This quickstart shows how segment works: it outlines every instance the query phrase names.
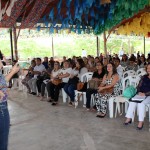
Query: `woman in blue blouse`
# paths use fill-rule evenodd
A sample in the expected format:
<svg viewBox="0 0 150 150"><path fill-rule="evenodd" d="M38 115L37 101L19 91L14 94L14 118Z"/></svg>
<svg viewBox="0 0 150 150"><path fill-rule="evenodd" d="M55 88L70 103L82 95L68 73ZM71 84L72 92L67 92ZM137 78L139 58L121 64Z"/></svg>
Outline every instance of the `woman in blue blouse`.
<svg viewBox="0 0 150 150"><path fill-rule="evenodd" d="M13 75L19 71L19 67L17 63L12 69L10 73L5 77L0 73L0 150L7 150L8 141L9 129L10 121L9 114L7 106L7 96L8 98L7 89L7 82L9 82ZM3 66L1 60L0 62L0 70L2 67Z"/></svg>
<svg viewBox="0 0 150 150"><path fill-rule="evenodd" d="M146 104L150 104L150 64L148 64L147 69L147 75L144 75L141 79L139 84L137 88L138 95L142 96L146 96L146 98L140 103L131 102L129 103L129 107L127 112L126 117L127 118L124 124L127 125L132 123L132 118L134 114L136 107L137 106L139 114L139 122L137 128L137 130L141 130L143 128L143 124L145 115L145 106Z"/></svg>

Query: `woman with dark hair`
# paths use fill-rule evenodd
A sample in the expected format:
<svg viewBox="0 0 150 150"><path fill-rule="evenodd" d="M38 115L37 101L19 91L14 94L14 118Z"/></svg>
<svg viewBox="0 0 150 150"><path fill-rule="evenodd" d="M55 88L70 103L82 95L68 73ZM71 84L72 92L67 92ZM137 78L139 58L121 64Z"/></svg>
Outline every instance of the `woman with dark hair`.
<svg viewBox="0 0 150 150"><path fill-rule="evenodd" d="M123 54L122 59L120 63L120 64L122 67L126 67L127 66L129 62L128 63L128 58L126 54Z"/></svg>
<svg viewBox="0 0 150 150"><path fill-rule="evenodd" d="M107 71L104 77L103 78L102 82L98 88L98 92L95 97L96 97L96 106L98 113L97 112L97 117L103 118L103 116L104 118L107 112L107 102L109 98L113 95L117 96L118 95L120 94L119 83L119 74L118 76L117 71L115 65L112 63L108 63L107 67ZM112 91L110 93L109 90L111 87ZM103 93L102 91L104 90L108 92Z"/></svg>
<svg viewBox="0 0 150 150"><path fill-rule="evenodd" d="M138 59L140 59L140 63L138 67L141 68L145 68L146 66L146 60L145 56L142 56Z"/></svg>
<svg viewBox="0 0 150 150"><path fill-rule="evenodd" d="M143 128L145 113L145 108L146 104L150 104L150 64L148 64L147 67L146 72L147 70L147 75L144 75L141 79L137 88L137 92L139 96L144 96L145 99L140 103L132 102L129 103L128 111L127 112L126 116L126 120L124 124L127 125L131 124L132 122L132 120L136 107L138 108L139 124L138 122L137 130L141 130Z"/></svg>
<svg viewBox="0 0 150 150"><path fill-rule="evenodd" d="M14 74L18 72L20 68L19 67L17 63L16 65L14 65L10 73L5 77L0 72L0 150L7 150L8 142L9 128L10 124L10 120L8 108L7 103L8 96L7 89L7 84ZM1 60L0 62L0 70L2 67L3 66Z"/></svg>
<svg viewBox="0 0 150 150"><path fill-rule="evenodd" d="M86 68L83 60L81 59L77 59L76 66L72 71L71 75L70 76L70 82L69 82L64 86L64 90L70 98L70 100L69 105L71 105L71 107L74 103L75 93L74 89L75 91L77 87L78 78L80 80L82 75L88 72L87 68Z"/></svg>
<svg viewBox="0 0 150 150"><path fill-rule="evenodd" d="M93 73L92 80L96 81L97 82L102 81L103 76L105 75L105 71L103 67L103 64L101 62L97 62L96 64L96 68L97 70ZM90 109L91 105L90 107L91 103L91 96L92 94L96 94L97 93L97 89L89 88L88 88L86 92L86 100L87 98L86 105L87 111L90 110Z"/></svg>

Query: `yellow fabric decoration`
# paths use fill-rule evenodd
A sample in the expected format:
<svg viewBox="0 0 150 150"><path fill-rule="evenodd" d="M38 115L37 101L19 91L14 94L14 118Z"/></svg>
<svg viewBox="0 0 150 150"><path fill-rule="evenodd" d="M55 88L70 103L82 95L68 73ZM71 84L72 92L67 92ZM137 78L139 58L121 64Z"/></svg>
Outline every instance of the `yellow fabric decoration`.
<svg viewBox="0 0 150 150"><path fill-rule="evenodd" d="M117 34L124 34L129 35L133 33L135 33L137 35L141 35L148 36L148 32L150 32L150 14L149 12L145 12L147 13L142 14L139 18L137 17L132 20L132 22L127 22L126 24L122 25L119 27L117 32L119 33Z"/></svg>

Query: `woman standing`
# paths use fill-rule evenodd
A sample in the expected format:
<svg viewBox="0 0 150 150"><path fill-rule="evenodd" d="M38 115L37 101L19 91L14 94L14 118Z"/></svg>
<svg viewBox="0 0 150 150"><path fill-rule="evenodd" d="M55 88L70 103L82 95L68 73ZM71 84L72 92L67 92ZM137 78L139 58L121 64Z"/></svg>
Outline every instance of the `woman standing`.
<svg viewBox="0 0 150 150"><path fill-rule="evenodd" d="M86 73L88 72L87 68L86 68L83 60L81 59L77 59L76 66L72 71L70 78L72 81L71 83L67 83L64 87L64 90L70 98L71 102L70 100L69 104L71 107L74 103L75 93L75 91L77 87L77 83L79 81L77 81L78 79L81 80L81 76Z"/></svg>
<svg viewBox="0 0 150 150"><path fill-rule="evenodd" d="M113 63L108 63L107 68L107 72L103 78L102 82L98 89L99 94L96 94L96 106L98 113L97 112L97 117L103 118L103 116L104 118L107 112L107 102L109 98L113 95L117 96L118 95L120 94L119 85L119 75L118 75L115 67ZM113 88L112 92L108 92L108 94L107 91L104 95L102 92L103 90L107 90L109 91L110 88Z"/></svg>
<svg viewBox="0 0 150 150"><path fill-rule="evenodd" d="M7 83L5 82L9 82L13 75L19 71L19 68L17 63L12 69L10 73L5 77L1 74L0 75L0 150L7 150L8 141L9 129L10 121L9 114L7 106L7 96L8 98L7 89ZM0 68L2 68L2 63L0 60Z"/></svg>
<svg viewBox="0 0 150 150"><path fill-rule="evenodd" d="M139 84L137 88L138 95L142 96L146 96L146 97L141 103L131 102L129 104L128 110L126 116L127 119L126 120L124 124L127 125L132 123L132 119L137 105L139 117L139 122L137 128L137 130L141 130L143 128L145 113L145 108L146 104L150 104L150 64L148 64L147 69L147 75L144 75L141 79Z"/></svg>

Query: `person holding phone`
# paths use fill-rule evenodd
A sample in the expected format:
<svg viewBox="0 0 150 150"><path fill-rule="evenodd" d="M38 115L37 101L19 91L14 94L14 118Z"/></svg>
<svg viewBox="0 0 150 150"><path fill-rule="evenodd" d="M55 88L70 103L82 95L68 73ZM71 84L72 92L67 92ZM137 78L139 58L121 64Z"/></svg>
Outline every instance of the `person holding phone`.
<svg viewBox="0 0 150 150"><path fill-rule="evenodd" d="M7 89L7 82L9 82L13 75L17 73L18 72L20 68L18 64L15 64L12 69L10 73L6 76L4 78L3 74L0 73L0 150L7 150L8 142L9 129L10 123L9 110L8 112L7 101L8 96ZM3 65L0 59L0 69L2 69Z"/></svg>

